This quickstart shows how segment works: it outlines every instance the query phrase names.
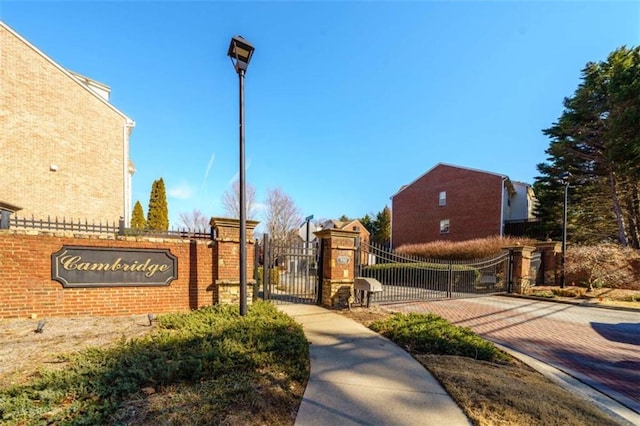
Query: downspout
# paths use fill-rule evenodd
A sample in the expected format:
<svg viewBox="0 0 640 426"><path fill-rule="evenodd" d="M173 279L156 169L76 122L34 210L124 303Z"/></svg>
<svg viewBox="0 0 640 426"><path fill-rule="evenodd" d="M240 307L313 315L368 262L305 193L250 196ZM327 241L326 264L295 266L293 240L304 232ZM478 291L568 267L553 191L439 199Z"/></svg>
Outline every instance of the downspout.
<svg viewBox="0 0 640 426"><path fill-rule="evenodd" d="M126 227L129 226L131 219L131 182L129 168L129 136L135 126L135 122L131 119L127 118L123 127L123 208L123 217Z"/></svg>

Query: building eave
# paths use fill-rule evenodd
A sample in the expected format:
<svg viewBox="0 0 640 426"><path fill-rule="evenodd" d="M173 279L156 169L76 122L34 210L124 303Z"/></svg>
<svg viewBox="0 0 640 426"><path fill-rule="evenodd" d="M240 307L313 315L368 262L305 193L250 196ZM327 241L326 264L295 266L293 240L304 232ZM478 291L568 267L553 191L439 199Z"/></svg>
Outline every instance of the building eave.
<svg viewBox="0 0 640 426"><path fill-rule="evenodd" d="M402 186L395 194L390 197L392 199L406 189L414 184L428 174L438 167L443 166L455 168L470 171L492 175L499 177L503 179L509 179L507 175L487 171L483 170L466 167L445 163L440 162L435 165L408 184Z"/></svg>
<svg viewBox="0 0 640 426"><path fill-rule="evenodd" d="M135 123L132 119L125 114L88 87L79 79L74 76L71 72L67 70L23 37L4 22L0 20L0 27L7 31L26 45L51 64L66 76L77 84L84 90L88 92L109 108L126 120L129 125L133 126ZM101 83L91 79L94 82L104 86L109 87Z"/></svg>

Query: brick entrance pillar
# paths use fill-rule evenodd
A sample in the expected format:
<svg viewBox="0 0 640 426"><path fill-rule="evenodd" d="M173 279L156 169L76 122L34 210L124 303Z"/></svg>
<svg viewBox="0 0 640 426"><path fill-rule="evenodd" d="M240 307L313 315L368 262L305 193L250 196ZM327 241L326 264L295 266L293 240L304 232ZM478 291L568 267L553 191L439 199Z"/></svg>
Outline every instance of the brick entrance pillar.
<svg viewBox="0 0 640 426"><path fill-rule="evenodd" d="M322 260L321 301L321 305L329 307L348 307L353 293L354 277L355 255L356 248L355 245L356 238L360 234L356 231L350 231L334 229L327 229L314 233L321 240Z"/></svg>
<svg viewBox="0 0 640 426"><path fill-rule="evenodd" d="M240 304L240 267L239 263L240 251L240 223L238 219L218 218L212 218L210 224L215 232L213 256L214 274L214 287L213 304ZM253 232L259 221L246 220L247 256L246 264L247 270L247 303L250 304L253 299L253 290L255 282L254 278L248 278L254 276L254 258L255 252L254 247Z"/></svg>
<svg viewBox="0 0 640 426"><path fill-rule="evenodd" d="M512 273L513 285L511 292L522 294L534 283L535 277L531 277L531 254L535 251L535 247L529 246L510 246L504 248L510 250L512 257Z"/></svg>
<svg viewBox="0 0 640 426"><path fill-rule="evenodd" d="M543 273L542 277L543 281L542 283L535 283L537 284L554 286L560 284L561 250L562 244L558 242L549 241L551 242L540 242L536 244L537 250L541 252L541 266Z"/></svg>

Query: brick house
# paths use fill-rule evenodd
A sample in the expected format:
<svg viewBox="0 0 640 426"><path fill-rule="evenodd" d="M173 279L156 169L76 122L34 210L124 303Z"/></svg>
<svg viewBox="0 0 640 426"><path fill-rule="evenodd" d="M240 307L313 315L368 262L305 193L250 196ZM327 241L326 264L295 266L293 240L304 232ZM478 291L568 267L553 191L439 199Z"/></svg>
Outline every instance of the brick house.
<svg viewBox="0 0 640 426"><path fill-rule="evenodd" d="M535 200L531 186L525 183L512 181L505 175L440 163L409 184L404 186L392 197L392 244L394 248L407 244L425 243L439 240L460 241L499 235L503 235L504 222L508 220L523 220L532 218Z"/></svg>
<svg viewBox="0 0 640 426"><path fill-rule="evenodd" d="M129 156L129 136L136 123L109 103L110 88L105 85L65 69L0 20L0 119L2 130L0 134L0 166L2 181L0 188L0 201L21 208L20 214L38 219L54 217L93 221L116 221L123 216L128 224L131 213L131 178L135 170Z"/></svg>
<svg viewBox="0 0 640 426"><path fill-rule="evenodd" d="M343 230L354 231L359 233L360 242L364 244L369 244L370 240L370 233L367 229L359 220L355 219L355 220L346 221L332 220L328 220L323 223L321 229L338 229Z"/></svg>

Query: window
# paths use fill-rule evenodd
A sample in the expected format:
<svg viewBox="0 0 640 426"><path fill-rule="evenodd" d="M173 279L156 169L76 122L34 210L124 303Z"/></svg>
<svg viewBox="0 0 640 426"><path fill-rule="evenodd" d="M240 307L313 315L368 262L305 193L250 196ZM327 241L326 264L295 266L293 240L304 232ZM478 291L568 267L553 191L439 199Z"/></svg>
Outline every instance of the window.
<svg viewBox="0 0 640 426"><path fill-rule="evenodd" d="M446 206L446 191L441 191L439 194L439 206Z"/></svg>
<svg viewBox="0 0 640 426"><path fill-rule="evenodd" d="M448 234L449 232L450 226L449 219L444 219L440 221L440 234Z"/></svg>

